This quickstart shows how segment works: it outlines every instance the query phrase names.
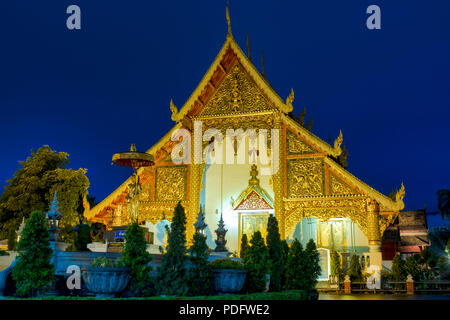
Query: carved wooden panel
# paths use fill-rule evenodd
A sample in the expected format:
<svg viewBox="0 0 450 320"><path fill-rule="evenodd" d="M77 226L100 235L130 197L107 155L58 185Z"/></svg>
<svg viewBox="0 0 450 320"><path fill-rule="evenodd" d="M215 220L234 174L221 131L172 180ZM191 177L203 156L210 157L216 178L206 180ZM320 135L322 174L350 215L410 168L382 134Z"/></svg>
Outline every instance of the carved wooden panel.
<svg viewBox="0 0 450 320"><path fill-rule="evenodd" d="M156 167L156 201L178 201L185 200L187 192L187 166L169 166L165 167Z"/></svg>
<svg viewBox="0 0 450 320"><path fill-rule="evenodd" d="M318 196L324 194L324 168L323 159L317 158L310 159L306 158L307 159L292 159L288 160L288 165L287 169L288 175L288 197L299 197Z"/></svg>

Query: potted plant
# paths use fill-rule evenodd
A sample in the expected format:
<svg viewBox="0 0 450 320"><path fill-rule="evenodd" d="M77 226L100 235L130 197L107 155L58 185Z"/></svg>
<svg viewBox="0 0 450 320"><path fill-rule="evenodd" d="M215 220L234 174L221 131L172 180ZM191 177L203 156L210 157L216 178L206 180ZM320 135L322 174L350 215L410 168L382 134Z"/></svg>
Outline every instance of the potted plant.
<svg viewBox="0 0 450 320"><path fill-rule="evenodd" d="M118 293L124 290L128 284L130 278L129 274L129 270L125 265L121 258L113 261L105 257L99 257L94 259L91 265L82 269L83 279L88 290L96 294L96 297L114 297L116 293Z"/></svg>
<svg viewBox="0 0 450 320"><path fill-rule="evenodd" d="M239 261L230 259L216 259L211 262L210 265L213 270L213 286L215 291L222 293L233 293L241 291L245 282L246 275L247 271L244 269L244 265Z"/></svg>

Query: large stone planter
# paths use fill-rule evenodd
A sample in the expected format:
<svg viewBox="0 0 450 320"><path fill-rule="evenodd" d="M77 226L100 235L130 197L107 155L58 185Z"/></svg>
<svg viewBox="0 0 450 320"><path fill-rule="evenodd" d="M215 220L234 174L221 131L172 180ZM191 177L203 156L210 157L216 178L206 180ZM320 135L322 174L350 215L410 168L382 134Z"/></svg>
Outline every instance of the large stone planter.
<svg viewBox="0 0 450 320"><path fill-rule="evenodd" d="M244 285L247 271L243 270L231 269L213 269L213 285L216 292L223 293L235 293L241 291Z"/></svg>
<svg viewBox="0 0 450 320"><path fill-rule="evenodd" d="M123 291L126 287L130 279L129 272L129 268L103 267L93 267L89 266L82 269L83 279L86 286L89 291L95 293L97 297L114 297L116 293Z"/></svg>
<svg viewBox="0 0 450 320"><path fill-rule="evenodd" d="M5 291L7 277L10 275L15 265L17 260L14 260L8 268L0 272L0 296L1 298L4 294L4 289Z"/></svg>

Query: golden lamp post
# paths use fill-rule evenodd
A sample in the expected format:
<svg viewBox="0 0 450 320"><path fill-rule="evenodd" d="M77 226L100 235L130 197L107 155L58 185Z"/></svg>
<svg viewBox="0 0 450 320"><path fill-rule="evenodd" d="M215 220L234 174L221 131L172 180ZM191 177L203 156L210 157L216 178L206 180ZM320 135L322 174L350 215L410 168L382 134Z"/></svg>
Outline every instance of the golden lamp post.
<svg viewBox="0 0 450 320"><path fill-rule="evenodd" d="M143 152L137 152L134 144L132 144L130 150L131 151L117 153L113 155L112 160L113 163L122 166L130 167L134 170L132 181L128 186L128 190L127 201L131 206L131 210L129 212L132 221L138 221L139 195L142 189L139 180L138 172L139 168L153 166L155 163L154 158L151 154Z"/></svg>

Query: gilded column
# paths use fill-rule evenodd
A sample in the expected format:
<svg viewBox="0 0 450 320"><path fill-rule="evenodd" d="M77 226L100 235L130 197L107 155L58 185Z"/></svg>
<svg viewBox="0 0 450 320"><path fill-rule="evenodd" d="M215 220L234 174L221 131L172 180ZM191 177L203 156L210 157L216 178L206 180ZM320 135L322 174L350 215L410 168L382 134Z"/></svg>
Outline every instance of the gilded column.
<svg viewBox="0 0 450 320"><path fill-rule="evenodd" d="M191 244L193 239L194 231L194 224L199 210L200 200L200 195L202 167L202 128L201 123L196 123L195 126L194 133L191 137L191 161L189 175L189 209L187 210L187 214L186 235L188 243Z"/></svg>
<svg viewBox="0 0 450 320"><path fill-rule="evenodd" d="M283 130L283 123L280 114L276 114L274 118L274 129L279 129L278 141L274 140L275 138L273 133L271 137L272 141L272 146L278 148L278 155L278 159L274 159L277 155L276 152L272 161L276 162L278 160L278 171L272 176L273 182L274 199L275 215L278 221L280 234L281 239L285 239L286 235L285 228L284 201L283 202L284 190L285 172L284 168L285 162L285 138ZM271 151L274 153L274 150Z"/></svg>
<svg viewBox="0 0 450 320"><path fill-rule="evenodd" d="M381 241L379 223L379 206L377 202L373 199L368 199L366 204L367 214L368 241L369 246L369 250L370 264L379 266L381 269L382 265L382 261L381 246L380 248Z"/></svg>
<svg viewBox="0 0 450 320"><path fill-rule="evenodd" d="M188 243L192 243L194 232L194 224L199 210L200 200L201 171L202 164L190 164L189 197L189 208L187 211L187 215L186 234Z"/></svg>
<svg viewBox="0 0 450 320"><path fill-rule="evenodd" d="M380 251L380 238L379 221L378 216L379 218L379 207L376 201L372 199L368 199L366 204L367 212L368 239L369 246L371 252L376 252Z"/></svg>

